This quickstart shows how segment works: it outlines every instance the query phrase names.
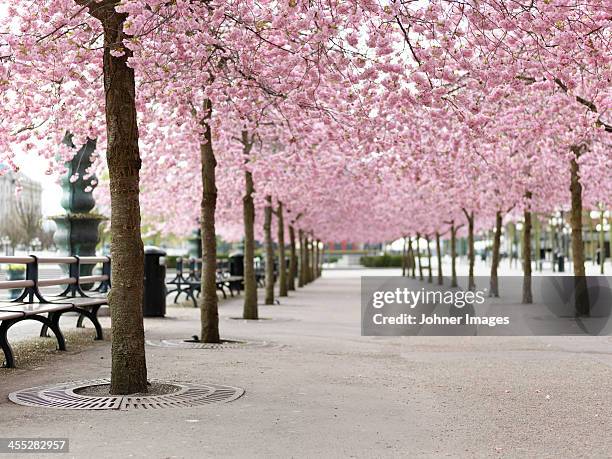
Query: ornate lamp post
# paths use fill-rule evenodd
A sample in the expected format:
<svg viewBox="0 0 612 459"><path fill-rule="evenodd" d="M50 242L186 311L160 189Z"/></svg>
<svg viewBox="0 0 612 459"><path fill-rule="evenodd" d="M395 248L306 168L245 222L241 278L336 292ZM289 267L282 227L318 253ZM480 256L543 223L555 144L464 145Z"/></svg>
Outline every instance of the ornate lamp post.
<svg viewBox="0 0 612 459"><path fill-rule="evenodd" d="M65 214L52 217L58 227L54 235L54 241L59 250L69 255L94 256L99 238L98 228L100 223L107 219L103 215L91 213L96 203L91 193L96 185L96 178L93 174L87 179L83 178L92 164L91 158L96 148L96 140L88 139L86 144L82 146L72 160L66 164L68 170L67 174L62 180L62 207L66 210ZM76 148L72 141L72 134L66 133L63 143L71 147ZM82 265L82 275L90 275L93 265Z"/></svg>

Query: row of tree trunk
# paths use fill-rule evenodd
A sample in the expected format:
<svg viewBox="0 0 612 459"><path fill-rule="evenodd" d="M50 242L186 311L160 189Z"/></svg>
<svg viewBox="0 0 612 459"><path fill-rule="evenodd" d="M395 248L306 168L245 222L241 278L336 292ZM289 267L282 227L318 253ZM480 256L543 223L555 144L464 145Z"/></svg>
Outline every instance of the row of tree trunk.
<svg viewBox="0 0 612 459"><path fill-rule="evenodd" d="M576 316L588 316L590 312L590 303L586 279L584 243L582 237L583 226L582 187L580 180L578 159L586 149L586 145L572 147L573 154L570 165L571 179L570 187L571 199L570 221L572 232L571 242L574 270L575 310ZM529 304L533 303L532 284L532 257L531 244L533 224L531 211L529 204L533 196L529 190L525 194L526 205L523 213L522 252L523 273L522 304ZM499 297L498 269L500 261L500 251L503 217L504 213L500 210L496 214L490 277L490 296ZM416 238L416 257L410 235L404 238L402 269L402 275L406 276L412 269L412 277L416 278L415 271L417 263L419 267L419 279L424 280L419 243L421 236L418 232ZM468 286L470 290L475 288L474 268L475 264L474 229L474 211L463 210L468 228L468 257L469 263ZM451 274L451 287L457 287L456 260L457 256L456 243L456 234L459 227L451 220L450 225ZM440 234L436 232L436 246L438 257L438 282L441 286L443 282L440 245ZM432 283L432 270L429 237L426 235L428 263L426 267L428 271L428 282ZM603 274L604 246L600 239L601 254L601 271ZM536 250L539 251L539 237L537 233ZM603 218L600 238L603 234ZM536 223L536 233L540 228Z"/></svg>
<svg viewBox="0 0 612 459"><path fill-rule="evenodd" d="M289 226L289 253L287 259L287 248L285 242L285 230L283 204L279 202L275 211L272 206L272 198L268 195L267 200L268 204L265 208L264 237L265 261L265 305L275 304L274 287L276 280L278 280L278 297L287 297L289 291L296 291L295 280L298 279L298 287L302 287L320 277L322 261L321 242L301 229L298 230L298 241L295 236L294 221ZM273 214L277 217L277 226L278 230L277 241L278 256L275 258L271 227ZM244 261L245 265L252 265L253 261L245 257ZM276 271L278 279L275 279L275 261L277 267Z"/></svg>
<svg viewBox="0 0 612 459"><path fill-rule="evenodd" d="M419 245L421 237L420 233L417 233L416 240L416 250L413 249L413 241L410 235L404 238L404 245L402 261L402 276L407 276L411 275L412 278L416 278L416 268L419 267L419 280L424 280L424 271L427 271L427 279L428 283L433 283L433 273L431 243L429 236L425 236L426 244L426 249L427 265L424 266ZM435 237L437 256L437 281L438 285L443 285L443 277L441 251L441 237L440 233L436 232Z"/></svg>

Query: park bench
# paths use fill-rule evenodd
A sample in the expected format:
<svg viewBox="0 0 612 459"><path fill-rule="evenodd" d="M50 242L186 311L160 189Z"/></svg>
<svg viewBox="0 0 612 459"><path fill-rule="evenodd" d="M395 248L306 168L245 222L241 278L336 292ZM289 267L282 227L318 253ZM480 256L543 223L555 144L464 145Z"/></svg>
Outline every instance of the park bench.
<svg viewBox="0 0 612 459"><path fill-rule="evenodd" d="M190 299L193 303L194 307L197 307L197 299L200 295L201 289L201 281L202 259L189 259L177 258L176 274L174 278L167 283L175 287L168 289L167 294L176 293L174 301L176 304L181 294L185 294L187 299ZM217 270L216 289L222 293L223 298L227 298L226 289L233 298L235 292L239 293L242 288L243 280L243 276L231 276L227 271Z"/></svg>
<svg viewBox="0 0 612 459"><path fill-rule="evenodd" d="M103 339L103 332L97 316L100 307L107 304L106 292L110 289L110 259L106 257L41 257L31 256L13 257L0 257L0 264L18 264L25 265L25 280L0 281L0 290L15 289L22 291L15 300L0 301L0 345L5 357L4 367L13 368L15 364L13 352L8 339L8 331L14 324L27 320L39 321L42 325L40 336L46 336L49 329L54 333L58 350L66 350L65 341L59 323L61 315L67 312L74 312L78 314L77 327L81 327L84 318L88 318L95 327L97 341ZM45 279L39 278L39 267L44 264L68 265L68 277ZM93 265L103 263L101 275L81 276L81 265ZM43 294L40 290L49 287L65 287L58 295ZM97 283L97 288L91 289Z"/></svg>
<svg viewBox="0 0 612 459"><path fill-rule="evenodd" d="M243 278L242 276L232 276L227 270L221 269L217 269L216 276L216 289L222 293L224 299L227 298L226 288L232 298L235 292L239 294L242 288ZM201 288L202 259L192 259L190 265L190 274L187 279L189 292L188 296L191 298L194 303L194 307L197 307L196 297L199 297ZM220 265L219 260L216 265Z"/></svg>
<svg viewBox="0 0 612 459"><path fill-rule="evenodd" d="M195 270L195 259L187 259L180 257L176 259L176 273L174 278L167 282L167 284L173 286L173 287L167 289L166 295L176 293L174 300L175 305L176 304L181 294L185 294L188 298L190 295L190 285L197 280Z"/></svg>

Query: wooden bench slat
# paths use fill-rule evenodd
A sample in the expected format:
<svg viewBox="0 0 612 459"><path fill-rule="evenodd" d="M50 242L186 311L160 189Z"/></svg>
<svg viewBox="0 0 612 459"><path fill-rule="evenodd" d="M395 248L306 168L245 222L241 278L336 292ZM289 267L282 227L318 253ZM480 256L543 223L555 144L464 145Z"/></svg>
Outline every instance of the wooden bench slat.
<svg viewBox="0 0 612 459"><path fill-rule="evenodd" d="M89 306L104 305L108 304L108 300L106 298L98 297L62 297L53 300L53 304L68 304L73 305L78 307Z"/></svg>
<svg viewBox="0 0 612 459"><path fill-rule="evenodd" d="M40 257L37 259L39 264L72 264L76 262L76 258L74 257Z"/></svg>
<svg viewBox="0 0 612 459"><path fill-rule="evenodd" d="M79 279L79 283L82 284L92 283L96 282L100 282L109 280L109 276L107 275L97 275L95 276L81 276Z"/></svg>
<svg viewBox="0 0 612 459"><path fill-rule="evenodd" d="M14 280L12 281L1 281L0 284L0 289L14 289L30 287L34 286L34 281L30 280Z"/></svg>
<svg viewBox="0 0 612 459"><path fill-rule="evenodd" d="M29 256L4 256L0 257L0 264L29 264L33 262L34 262L34 258Z"/></svg>
<svg viewBox="0 0 612 459"><path fill-rule="evenodd" d="M2 303L0 306L0 311L7 312L23 312L27 316L35 314L41 314L71 309L72 304L66 303Z"/></svg>
<svg viewBox="0 0 612 459"><path fill-rule="evenodd" d="M67 285L72 285L76 283L76 279L72 277L68 277L66 278L44 279L38 281L38 285L42 287L48 286Z"/></svg>
<svg viewBox="0 0 612 459"><path fill-rule="evenodd" d="M14 311L4 311L0 310L0 321L14 319L24 317L25 313L24 312Z"/></svg>
<svg viewBox="0 0 612 459"><path fill-rule="evenodd" d="M110 257L101 257L89 256L85 256L83 257L79 257L80 263L83 264L91 264L104 263L110 261Z"/></svg>

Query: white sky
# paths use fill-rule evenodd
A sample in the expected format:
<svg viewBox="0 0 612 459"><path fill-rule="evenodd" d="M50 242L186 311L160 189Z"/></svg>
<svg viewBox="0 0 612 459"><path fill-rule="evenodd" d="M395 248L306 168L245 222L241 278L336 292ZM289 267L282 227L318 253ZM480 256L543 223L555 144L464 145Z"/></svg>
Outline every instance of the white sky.
<svg viewBox="0 0 612 459"><path fill-rule="evenodd" d="M39 157L33 154L19 153L16 157L15 161L20 168L20 172L29 178L41 183L42 187L42 210L43 216L57 215L63 213L63 209L60 204L61 200L61 189L55 177L46 175L45 172L48 167L48 160Z"/></svg>

